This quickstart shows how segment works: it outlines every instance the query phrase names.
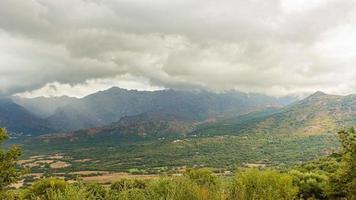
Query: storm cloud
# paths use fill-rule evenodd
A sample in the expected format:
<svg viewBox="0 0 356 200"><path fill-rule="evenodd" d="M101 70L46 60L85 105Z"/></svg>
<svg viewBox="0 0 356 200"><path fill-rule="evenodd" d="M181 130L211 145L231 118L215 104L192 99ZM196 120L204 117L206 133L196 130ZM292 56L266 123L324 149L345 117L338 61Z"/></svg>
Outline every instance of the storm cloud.
<svg viewBox="0 0 356 200"><path fill-rule="evenodd" d="M356 92L356 0L224 0L220 1L204 0L157 0L153 1L142 0L0 0L0 93L4 95L23 93L29 96L75 94L84 95L106 87L117 86L139 89L177 88L182 89L200 88L216 91L221 91L234 89L249 92L259 92L274 95L298 94L321 90L332 93L343 94Z"/></svg>

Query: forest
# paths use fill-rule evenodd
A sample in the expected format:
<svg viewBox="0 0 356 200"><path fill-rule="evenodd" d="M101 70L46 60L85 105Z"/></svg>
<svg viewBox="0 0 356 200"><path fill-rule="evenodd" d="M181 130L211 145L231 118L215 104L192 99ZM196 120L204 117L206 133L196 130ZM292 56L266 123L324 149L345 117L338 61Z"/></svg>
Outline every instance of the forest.
<svg viewBox="0 0 356 200"><path fill-rule="evenodd" d="M154 200L158 199L173 200L270 200L279 199L283 200L304 199L341 199L352 200L356 199L356 132L354 128L338 131L340 145L339 152L312 161L299 164L286 168L235 168L233 176L220 176L205 168L196 168L186 169L182 174L172 175L163 175L156 178L146 179L120 179L108 185L83 182L79 179L74 181L68 181L54 177L43 178L35 181L30 185L15 189L12 185L28 173L28 169L20 168L17 163L22 151L20 147L13 145L7 148L2 147L0 153L0 199L9 200L79 200L83 199L94 200L112 200L116 199L131 200ZM0 129L0 142L2 146L9 137L5 129Z"/></svg>

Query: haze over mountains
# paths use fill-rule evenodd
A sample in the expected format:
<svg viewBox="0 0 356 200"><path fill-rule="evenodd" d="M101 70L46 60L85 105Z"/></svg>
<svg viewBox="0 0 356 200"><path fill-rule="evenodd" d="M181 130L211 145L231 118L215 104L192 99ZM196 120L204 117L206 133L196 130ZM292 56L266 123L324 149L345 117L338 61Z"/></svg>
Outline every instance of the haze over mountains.
<svg viewBox="0 0 356 200"><path fill-rule="evenodd" d="M356 96L352 95L344 96L330 95L320 92L316 92L308 97L285 106L269 106L252 107L235 111L235 117L229 113L223 117L205 121L202 119L209 119L208 117L200 118L189 112L191 119L181 115L177 112L156 112L146 113L129 117L124 117L120 120L109 125L72 132L65 135L48 135L44 138L55 138L62 137L67 138L79 138L87 136L93 137L101 137L104 135L124 136L122 135L147 136L153 137L164 136L169 136L169 134L192 135L202 136L206 137L220 135L258 134L277 135L281 138L283 135L310 136L329 134L333 134L341 128L356 125ZM194 110L195 113L201 110Z"/></svg>
<svg viewBox="0 0 356 200"><path fill-rule="evenodd" d="M205 91L180 91L176 90L146 91L128 90L115 87L110 89L92 94L83 98L60 97L48 98L41 97L30 99L15 97L11 98L13 103L31 118L41 121L49 128L38 132L33 129L23 129L13 128L7 124L16 124L12 121L6 120L2 120L2 126L6 126L11 131L15 131L21 130L28 134L38 135L38 134L62 131L69 131L106 125L119 121L122 117L134 116L143 114L148 117L155 114L156 118L165 118L168 114L172 118L182 121L189 122L198 122L213 118L223 118L236 116L269 107L281 107L296 99L292 97L278 98L257 94L250 94L234 91L227 92L219 94ZM9 115L10 109L1 113L5 116ZM17 126L26 126L26 122L23 124L17 124Z"/></svg>
<svg viewBox="0 0 356 200"><path fill-rule="evenodd" d="M35 135L63 132L92 134L101 133L111 133L141 135L155 135L176 134L181 135L189 134L206 135L212 132L216 135L223 134L235 134L244 132L254 132L284 134L295 134L316 135L332 131L341 126L356 125L356 96L352 95L345 96L329 95L319 92L299 101L292 97L278 98L257 94L250 94L234 91L219 94L205 91L190 91L164 90L150 92L146 91L128 90L115 87L110 89L92 94L83 98L62 97L46 98L42 97L30 99L15 97L11 100L4 100L0 101L1 115L1 125L6 127L13 132ZM216 130L225 130L221 132Z"/></svg>
<svg viewBox="0 0 356 200"><path fill-rule="evenodd" d="M34 133L38 134L49 133L55 131L50 126L49 121L40 118L35 116L23 107L17 104L8 99L0 99L0 127L6 127L9 131L21 134L23 133L28 134Z"/></svg>

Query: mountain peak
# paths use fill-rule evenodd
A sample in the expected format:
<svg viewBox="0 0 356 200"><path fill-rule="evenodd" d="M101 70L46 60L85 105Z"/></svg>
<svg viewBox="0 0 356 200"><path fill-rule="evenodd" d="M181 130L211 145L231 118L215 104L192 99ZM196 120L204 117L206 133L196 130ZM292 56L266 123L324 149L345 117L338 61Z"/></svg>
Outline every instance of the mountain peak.
<svg viewBox="0 0 356 200"><path fill-rule="evenodd" d="M327 94L321 91L318 91L309 96L310 97L317 97L326 96Z"/></svg>

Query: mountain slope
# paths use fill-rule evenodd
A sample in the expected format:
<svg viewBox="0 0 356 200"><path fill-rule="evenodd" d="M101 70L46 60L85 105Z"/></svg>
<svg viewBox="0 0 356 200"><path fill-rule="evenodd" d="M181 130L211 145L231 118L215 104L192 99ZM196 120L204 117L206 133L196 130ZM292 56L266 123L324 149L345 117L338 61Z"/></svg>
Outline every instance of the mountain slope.
<svg viewBox="0 0 356 200"><path fill-rule="evenodd" d="M203 135L208 133L211 134L215 130L215 134L219 135L224 134L258 133L265 134L291 134L308 136L309 135L317 135L335 132L339 129L346 126L356 126L356 95L343 96L330 95L320 92L318 92L300 101L299 101L263 117L257 118L252 117L253 121L242 121L245 123L239 123L238 121L244 118L234 118L218 122L202 128L198 130L198 134Z"/></svg>
<svg viewBox="0 0 356 200"><path fill-rule="evenodd" d="M74 102L79 99L76 98L64 96L60 97L45 97L27 98L23 98L16 96L12 98L13 102L25 108L32 113L41 118L46 118L54 114L55 114L56 110L69 104L74 103Z"/></svg>
<svg viewBox="0 0 356 200"><path fill-rule="evenodd" d="M28 111L24 108L16 104L8 99L0 99L0 127L4 127L8 129L8 131L13 133L20 134L25 134L36 135L40 134L49 133L54 130L50 127L48 121L39 118L33 115Z"/></svg>
<svg viewBox="0 0 356 200"><path fill-rule="evenodd" d="M150 92L146 91L127 90L118 88L111 88L111 89L93 94L72 103L58 109L55 114L48 118L51 123L58 129L67 130L73 130L101 126L109 124L113 122L119 121L121 117L139 115L145 113L168 113L191 121L198 120L205 120L210 118L235 116L268 107L279 107L291 101L287 99L279 99L262 95L254 94L248 94L237 92L230 92L219 94L202 91L184 91L166 90Z"/></svg>
<svg viewBox="0 0 356 200"><path fill-rule="evenodd" d="M174 134L181 135L195 135L204 136L227 135L250 134L289 135L307 136L314 135L319 135L329 133L333 133L342 127L347 126L356 125L356 96L344 96L329 95L318 92L302 100L282 108L272 107L225 119L214 118L203 121L199 118L189 118L179 112L172 114L171 110L159 112L150 112L122 118L117 122L104 126L72 132L66 136L81 138L90 135L94 137L99 137L108 134L115 136L129 135L142 136L162 136Z"/></svg>
<svg viewBox="0 0 356 200"><path fill-rule="evenodd" d="M185 124L184 118L173 115L166 115L161 113L147 113L143 115L122 118L120 121L107 126L62 134L41 136L28 144L27 148L36 153L61 152L66 153L77 159L87 159L98 160L103 164L99 167L109 170L126 170L134 167L153 169L161 167L194 166L203 166L225 168L234 168L238 166L251 164L275 166L289 165L310 160L322 155L328 155L336 150L338 141L335 133L345 125L355 125L356 96L342 96L328 95L318 92L303 100L282 108L270 108L241 115L227 119L215 119L211 121L195 121ZM77 164L78 169L98 169L94 163ZM178 125L179 128L172 129L172 124Z"/></svg>

